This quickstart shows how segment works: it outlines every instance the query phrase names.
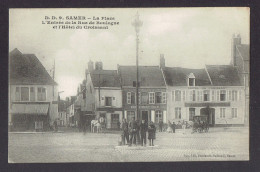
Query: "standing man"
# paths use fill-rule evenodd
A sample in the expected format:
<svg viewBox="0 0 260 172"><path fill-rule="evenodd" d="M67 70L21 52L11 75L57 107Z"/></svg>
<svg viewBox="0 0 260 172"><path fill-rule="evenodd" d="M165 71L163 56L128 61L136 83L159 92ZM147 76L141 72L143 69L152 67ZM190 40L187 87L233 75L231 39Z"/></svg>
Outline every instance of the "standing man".
<svg viewBox="0 0 260 172"><path fill-rule="evenodd" d="M128 126L128 122L127 124L126 119L123 119L122 125L121 126L123 131L122 134L123 136L122 141L124 146L125 144L125 139L127 142L128 145L129 143L129 137Z"/></svg>
<svg viewBox="0 0 260 172"><path fill-rule="evenodd" d="M145 120L142 120L142 123L140 125L141 141L141 146L146 146L146 137L147 127L148 129L146 122L145 124Z"/></svg>
<svg viewBox="0 0 260 172"><path fill-rule="evenodd" d="M172 124L172 132L175 133L175 131L176 125L174 121Z"/></svg>
<svg viewBox="0 0 260 172"><path fill-rule="evenodd" d="M129 128L130 136L130 142L129 146L132 146L133 142L135 146L136 144L136 139L137 125L133 116L132 119L129 123L129 127L127 128Z"/></svg>

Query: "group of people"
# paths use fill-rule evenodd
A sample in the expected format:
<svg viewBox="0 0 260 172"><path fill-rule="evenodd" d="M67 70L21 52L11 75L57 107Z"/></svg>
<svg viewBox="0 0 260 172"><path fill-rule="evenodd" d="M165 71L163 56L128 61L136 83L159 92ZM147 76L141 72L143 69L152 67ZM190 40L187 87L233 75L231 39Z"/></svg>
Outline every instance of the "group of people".
<svg viewBox="0 0 260 172"><path fill-rule="evenodd" d="M137 120L134 119L134 116L129 123L124 118L121 125L122 131L122 144L124 145L126 144L130 146L139 144L142 146L146 146L147 136L147 131L148 133L149 146L154 146L154 142L155 138L156 128L153 122L151 121L148 126L147 121L143 120L142 119L141 123ZM129 137L130 135L130 139Z"/></svg>
<svg viewBox="0 0 260 172"><path fill-rule="evenodd" d="M169 120L168 122L168 125L167 132L171 133L175 133L176 126L175 122L172 122L172 124Z"/></svg>

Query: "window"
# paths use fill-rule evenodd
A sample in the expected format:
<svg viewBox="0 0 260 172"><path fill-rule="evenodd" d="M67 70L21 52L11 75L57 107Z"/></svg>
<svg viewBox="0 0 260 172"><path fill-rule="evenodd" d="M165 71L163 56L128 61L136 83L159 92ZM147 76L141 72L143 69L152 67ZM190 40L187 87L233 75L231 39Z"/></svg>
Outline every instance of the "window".
<svg viewBox="0 0 260 172"><path fill-rule="evenodd" d="M127 104L131 104L131 92L127 92Z"/></svg>
<svg viewBox="0 0 260 172"><path fill-rule="evenodd" d="M147 101L149 101L148 97L148 93L146 92L141 92L141 104L148 104L149 102Z"/></svg>
<svg viewBox="0 0 260 172"><path fill-rule="evenodd" d="M235 90L232 91L232 97L231 95L232 99L230 100L234 101L237 101L238 100L237 97L237 91Z"/></svg>
<svg viewBox="0 0 260 172"><path fill-rule="evenodd" d="M159 123L160 120L164 120L163 119L162 111L157 110L156 112L155 110L155 122L158 123Z"/></svg>
<svg viewBox="0 0 260 172"><path fill-rule="evenodd" d="M34 87L30 87L30 101L35 101L35 91Z"/></svg>
<svg viewBox="0 0 260 172"><path fill-rule="evenodd" d="M227 97L229 98L227 98L230 102L232 99L232 91L230 89L228 92L227 90L228 96Z"/></svg>
<svg viewBox="0 0 260 172"><path fill-rule="evenodd" d="M132 118L135 118L135 112L133 111L127 111L127 120L128 122L132 120Z"/></svg>
<svg viewBox="0 0 260 172"><path fill-rule="evenodd" d="M232 118L237 118L237 108L232 108Z"/></svg>
<svg viewBox="0 0 260 172"><path fill-rule="evenodd" d="M156 97L156 103L162 103L162 93L161 92L157 92L155 93Z"/></svg>
<svg viewBox="0 0 260 172"><path fill-rule="evenodd" d="M131 104L135 104L135 93L131 92Z"/></svg>
<svg viewBox="0 0 260 172"><path fill-rule="evenodd" d="M225 108L220 108L220 118L225 118Z"/></svg>
<svg viewBox="0 0 260 172"><path fill-rule="evenodd" d="M135 93L132 92L128 92L127 95L127 104L135 104Z"/></svg>
<svg viewBox="0 0 260 172"><path fill-rule="evenodd" d="M105 97L105 106L112 106L112 97Z"/></svg>
<svg viewBox="0 0 260 172"><path fill-rule="evenodd" d="M186 97L185 91L181 92L184 94L182 95L183 101L185 101L185 97Z"/></svg>
<svg viewBox="0 0 260 172"><path fill-rule="evenodd" d="M27 87L21 87L21 101L29 101L29 88Z"/></svg>
<svg viewBox="0 0 260 172"><path fill-rule="evenodd" d="M189 78L189 86L195 86L195 78Z"/></svg>
<svg viewBox="0 0 260 172"><path fill-rule="evenodd" d="M149 95L149 104L154 104L155 102L155 93L154 92L150 92Z"/></svg>
<svg viewBox="0 0 260 172"><path fill-rule="evenodd" d="M203 92L204 96L203 97L204 101L209 101L210 94L209 96L210 93L209 90L204 90Z"/></svg>
<svg viewBox="0 0 260 172"><path fill-rule="evenodd" d="M20 87L16 87L15 94L15 101L20 101Z"/></svg>
<svg viewBox="0 0 260 172"><path fill-rule="evenodd" d="M197 96L197 101L202 101L203 100L202 97L203 97L202 92L203 91L199 90L196 92L198 93Z"/></svg>
<svg viewBox="0 0 260 172"><path fill-rule="evenodd" d="M190 90L190 101L196 101L196 94L195 90Z"/></svg>
<svg viewBox="0 0 260 172"><path fill-rule="evenodd" d="M226 90L221 90L220 93L220 101L226 101Z"/></svg>
<svg viewBox="0 0 260 172"><path fill-rule="evenodd" d="M165 104L167 100L167 96L166 92L163 92L162 95L162 103L164 103Z"/></svg>
<svg viewBox="0 0 260 172"><path fill-rule="evenodd" d="M239 91L239 101L243 100L242 99L242 96L241 98L242 94L242 91Z"/></svg>
<svg viewBox="0 0 260 172"><path fill-rule="evenodd" d="M38 91L37 96L38 101L46 101L46 89L42 87L38 87Z"/></svg>
<svg viewBox="0 0 260 172"><path fill-rule="evenodd" d="M180 90L176 90L175 93L175 101L181 101L181 91Z"/></svg>
<svg viewBox="0 0 260 172"><path fill-rule="evenodd" d="M215 101L215 92L216 91L212 90L211 100L214 101Z"/></svg>
<svg viewBox="0 0 260 172"><path fill-rule="evenodd" d="M220 94L219 90L216 91L217 95L216 96L218 102L220 100L220 96L219 92Z"/></svg>
<svg viewBox="0 0 260 172"><path fill-rule="evenodd" d="M175 119L181 119L181 108L180 107L176 107L175 110Z"/></svg>

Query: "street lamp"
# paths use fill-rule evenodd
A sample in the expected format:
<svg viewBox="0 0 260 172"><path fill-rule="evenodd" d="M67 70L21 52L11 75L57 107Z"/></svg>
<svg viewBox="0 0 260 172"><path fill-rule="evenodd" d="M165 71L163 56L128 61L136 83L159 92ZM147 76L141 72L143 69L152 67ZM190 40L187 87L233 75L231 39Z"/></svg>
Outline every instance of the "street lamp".
<svg viewBox="0 0 260 172"><path fill-rule="evenodd" d="M139 76L138 65L138 59L139 43L139 34L140 28L143 24L143 22L139 20L139 16L138 12L137 12L135 20L132 23L132 24L135 28L136 34L136 72L137 70L136 77L136 112L135 119L137 119L139 110L139 94L138 89L139 83L138 74Z"/></svg>

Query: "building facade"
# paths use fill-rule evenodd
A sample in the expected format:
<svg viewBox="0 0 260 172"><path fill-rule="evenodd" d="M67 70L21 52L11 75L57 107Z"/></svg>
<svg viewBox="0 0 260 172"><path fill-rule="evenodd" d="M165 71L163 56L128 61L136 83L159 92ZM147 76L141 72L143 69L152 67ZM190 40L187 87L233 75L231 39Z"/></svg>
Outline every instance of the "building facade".
<svg viewBox="0 0 260 172"><path fill-rule="evenodd" d="M18 49L14 49L9 55L9 75L9 123L12 127L13 130L30 130L34 129L47 130L54 120L58 118L58 101L57 85L45 69L41 63L35 55L31 54L22 54Z"/></svg>
<svg viewBox="0 0 260 172"><path fill-rule="evenodd" d="M120 76L121 80L122 90L122 97L124 117L128 121L130 121L132 117L139 120L145 120L146 122L153 121L157 125L161 119L165 124L167 121L166 115L167 107L167 103L166 88L162 73L159 66L139 66L139 97L138 95L139 103L139 112L140 113L136 114L136 66L118 66L118 72Z"/></svg>
<svg viewBox="0 0 260 172"><path fill-rule="evenodd" d="M237 70L232 65L206 65L205 69L191 69L176 67L165 67L162 69L167 87L168 102L167 107L167 118L171 121L179 122L180 121L193 121L194 116L206 116L210 126L226 125L243 125L244 123L245 100L244 87L240 82Z"/></svg>
<svg viewBox="0 0 260 172"><path fill-rule="evenodd" d="M239 34L237 35L233 35L232 41L231 56L232 57L231 61L231 65L235 67L237 70L239 75L240 81L245 87L244 86L245 98L245 124L248 125L249 123L249 92L250 72L250 56L249 51L250 49L248 44L242 44L240 35Z"/></svg>
<svg viewBox="0 0 260 172"><path fill-rule="evenodd" d="M100 122L104 122L106 129L113 129L118 128L120 122L122 122L122 93L119 76L116 70L103 70L103 66L102 62L95 62L95 69L92 61L89 61L88 66L88 70L86 70L86 81L84 85L85 89L83 92L86 96L85 95L84 104L82 110L89 114L94 114L94 118L100 121Z"/></svg>
<svg viewBox="0 0 260 172"><path fill-rule="evenodd" d="M58 111L59 115L58 120L58 125L61 126L68 126L69 124L69 117L67 113L67 107L69 102L64 100L59 100L58 105Z"/></svg>

